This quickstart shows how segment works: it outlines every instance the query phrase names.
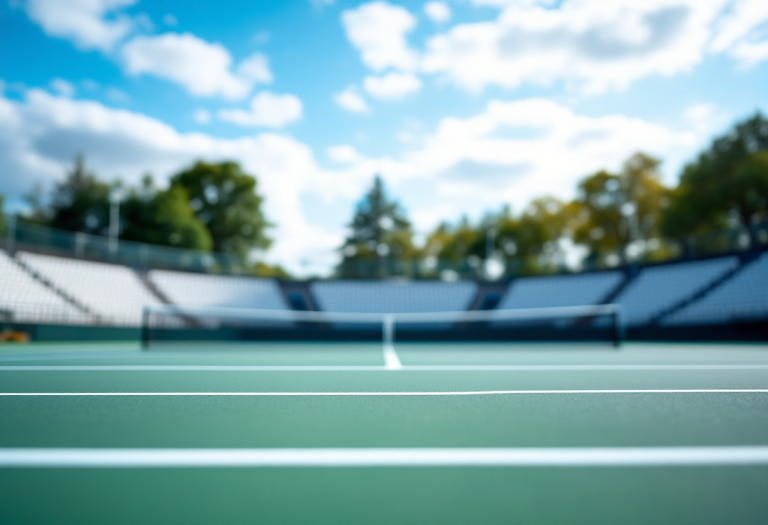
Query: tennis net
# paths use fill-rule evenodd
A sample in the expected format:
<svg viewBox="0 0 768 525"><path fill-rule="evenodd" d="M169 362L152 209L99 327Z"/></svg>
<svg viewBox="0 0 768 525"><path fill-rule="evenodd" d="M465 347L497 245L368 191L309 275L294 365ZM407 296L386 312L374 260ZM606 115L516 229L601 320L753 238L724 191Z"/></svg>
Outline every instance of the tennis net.
<svg viewBox="0 0 768 525"><path fill-rule="evenodd" d="M164 305L144 307L142 323L142 338L144 349L175 343L250 342L333 342L352 341L381 342L385 347L400 342L512 342L534 341L551 342L603 341L619 348L624 331L620 305L598 305L524 309L419 313L354 313L318 311L258 310L235 308Z"/></svg>

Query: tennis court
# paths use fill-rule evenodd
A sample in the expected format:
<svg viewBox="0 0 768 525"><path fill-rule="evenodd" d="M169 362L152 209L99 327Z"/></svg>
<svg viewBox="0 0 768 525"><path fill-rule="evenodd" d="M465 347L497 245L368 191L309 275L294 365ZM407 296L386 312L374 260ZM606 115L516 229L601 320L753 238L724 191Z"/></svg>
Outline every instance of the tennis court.
<svg viewBox="0 0 768 525"><path fill-rule="evenodd" d="M270 344L146 351L133 344L31 345L22 350L6 346L0 355L0 494L2 523L492 523L766 523L768 513L768 350L760 345L695 345L627 344L620 352L599 344L489 344L397 344L400 370L385 366L380 344Z"/></svg>

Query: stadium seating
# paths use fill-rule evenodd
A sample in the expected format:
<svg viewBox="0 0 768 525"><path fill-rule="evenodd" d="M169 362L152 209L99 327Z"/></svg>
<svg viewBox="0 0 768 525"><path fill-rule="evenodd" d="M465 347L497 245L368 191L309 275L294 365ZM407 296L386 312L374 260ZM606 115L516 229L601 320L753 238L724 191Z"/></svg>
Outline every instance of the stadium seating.
<svg viewBox="0 0 768 525"><path fill-rule="evenodd" d="M248 277L222 276L188 273L160 270L154 270L149 273L149 280L173 303L183 306L205 306L287 310L288 307L275 280Z"/></svg>
<svg viewBox="0 0 768 525"><path fill-rule="evenodd" d="M745 266L735 275L718 286L702 298L663 320L663 324L672 325L719 324L737 321L764 319L768 318L768 251L758 259Z"/></svg>
<svg viewBox="0 0 768 525"><path fill-rule="evenodd" d="M5 310L3 318L16 321L27 322L74 323L88 321L88 316L69 303L16 264L4 251L0 251L0 310ZM8 312L12 318L8 319Z"/></svg>
<svg viewBox="0 0 768 525"><path fill-rule="evenodd" d="M467 310L477 291L477 283L464 281L450 283L442 282L370 281L319 281L311 284L311 291L321 309L325 311L370 313L411 313Z"/></svg>
<svg viewBox="0 0 768 525"><path fill-rule="evenodd" d="M723 257L701 261L661 265L643 269L640 273L614 301L622 305L626 323L630 326L643 325L676 304L694 295L728 272L738 267L739 262L736 257Z"/></svg>
<svg viewBox="0 0 768 525"><path fill-rule="evenodd" d="M18 256L21 261L99 316L99 322L107 324L138 326L141 320L142 307L160 303L143 284L132 270L124 266L20 252Z"/></svg>
<svg viewBox="0 0 768 525"><path fill-rule="evenodd" d="M601 272L576 275L566 275L522 278L515 280L499 304L498 309L538 308L549 307L591 305L601 303L624 279L623 273L618 271Z"/></svg>

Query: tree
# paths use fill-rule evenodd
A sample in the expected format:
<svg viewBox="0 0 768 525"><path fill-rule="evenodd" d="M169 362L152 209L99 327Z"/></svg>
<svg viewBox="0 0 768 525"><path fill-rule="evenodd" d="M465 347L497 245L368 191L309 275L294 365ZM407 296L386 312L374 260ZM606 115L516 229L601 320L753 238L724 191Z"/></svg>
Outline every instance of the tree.
<svg viewBox="0 0 768 525"><path fill-rule="evenodd" d="M670 236L683 236L736 224L746 228L754 235L751 226L768 215L768 121L759 113L753 117L736 125L726 134L714 140L710 147L701 153L696 160L685 166L678 186L672 194L670 207L663 214L663 232Z"/></svg>
<svg viewBox="0 0 768 525"><path fill-rule="evenodd" d="M172 186L167 190L161 191L155 188L151 177L145 176L140 187L132 190L121 204L121 222L123 226L120 238L127 240L205 251L210 251L212 245L211 236L203 223L197 219L189 203L189 199L186 189L180 186Z"/></svg>
<svg viewBox="0 0 768 525"><path fill-rule="evenodd" d="M602 252L618 250L620 258L625 264L631 259L627 249L635 242L656 238L659 232L660 212L667 202L669 190L662 184L658 167L662 161L638 152L626 161L621 172L616 175L603 170L582 180L579 185L577 199L568 207L569 215L568 228L572 230L575 242L586 245L590 249L593 260Z"/></svg>
<svg viewBox="0 0 768 525"><path fill-rule="evenodd" d="M338 272L345 277L370 277L389 273L382 261L387 258L398 260L406 259L415 255L415 248L413 247L411 226L399 204L395 201L389 199L380 176L376 176L372 188L358 204L350 226L351 231L341 249L344 256Z"/></svg>
<svg viewBox="0 0 768 525"><path fill-rule="evenodd" d="M7 221L6 216L4 210L4 205L5 197L2 195L0 195L0 235L7 235Z"/></svg>
<svg viewBox="0 0 768 525"><path fill-rule="evenodd" d="M44 208L40 202L33 202L34 213L33 218L51 227L94 234L104 235L108 233L110 208L109 195L112 189L109 184L99 180L95 174L86 168L84 157L80 155L76 159L72 170L67 174L65 179L54 187L49 204Z"/></svg>
<svg viewBox="0 0 768 525"><path fill-rule="evenodd" d="M257 193L257 182L256 178L244 172L236 162L226 162L215 164L198 162L191 167L174 176L171 180L171 187L182 188L188 193L190 205L195 215L205 226L210 234L213 251L245 255L253 249L267 249L272 242L266 235L266 230L271 226L263 214L262 209L263 198Z"/></svg>

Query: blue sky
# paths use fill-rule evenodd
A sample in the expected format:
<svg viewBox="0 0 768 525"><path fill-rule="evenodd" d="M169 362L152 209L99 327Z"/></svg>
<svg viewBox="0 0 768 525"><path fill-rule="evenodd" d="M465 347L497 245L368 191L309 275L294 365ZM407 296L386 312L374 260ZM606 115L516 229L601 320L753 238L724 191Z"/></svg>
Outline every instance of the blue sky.
<svg viewBox="0 0 768 525"><path fill-rule="evenodd" d="M408 211L419 233L464 214L477 218L508 203L519 212L530 199L547 194L569 199L579 178L602 168L617 169L625 158L639 149L663 158L666 182L673 184L682 164L735 121L768 107L768 3L763 0L614 0L462 0L439 2L248 1L188 2L164 0L16 0L0 3L0 187L12 210L23 205L22 197L35 183L48 187L61 178L77 153L83 153L100 176L135 181L149 171L161 182L196 159L236 159L258 178L277 242L267 257L299 273L321 270L331 265L356 201L378 172Z"/></svg>

